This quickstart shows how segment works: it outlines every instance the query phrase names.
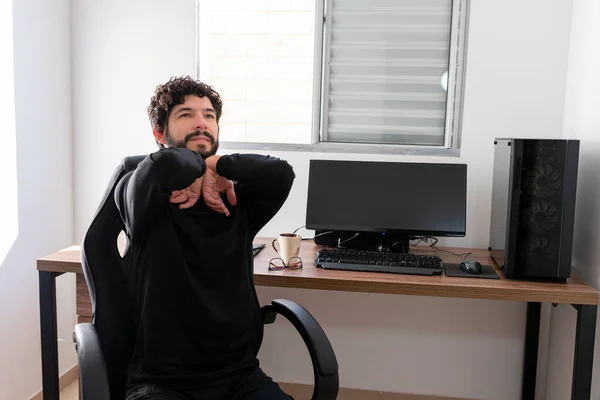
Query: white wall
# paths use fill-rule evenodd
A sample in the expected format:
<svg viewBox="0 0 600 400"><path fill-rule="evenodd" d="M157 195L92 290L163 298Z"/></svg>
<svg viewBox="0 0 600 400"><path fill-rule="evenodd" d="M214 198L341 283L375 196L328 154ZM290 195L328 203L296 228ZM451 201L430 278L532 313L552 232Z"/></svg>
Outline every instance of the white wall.
<svg viewBox="0 0 600 400"><path fill-rule="evenodd" d="M474 301L269 288L258 288L261 301L266 302L275 297L292 298L310 309L327 331L340 361L341 382L342 386L487 399L514 399L520 396L525 310L525 304L494 301ZM457 162L467 163L469 170L467 233L465 238L439 241L444 244L468 247L488 247L493 137L561 137L564 94L572 5L571 0L548 2L544 0L510 1L472 1L468 54L461 158L454 159L369 155L313 154L293 152L275 152L271 154L285 158L294 166L297 177L293 190L284 208L260 233L269 236L304 225L309 159L316 158L407 160ZM165 0L120 2L113 0L100 2L76 1L73 6L73 26L75 193L75 234L80 238L94 212L110 173L122 157L155 150L145 110L154 87L169 77L194 72L194 0L172 2ZM283 323L268 328L261 354L263 367L278 380L304 382L312 381L309 362L297 335Z"/></svg>
<svg viewBox="0 0 600 400"><path fill-rule="evenodd" d="M598 107L600 100L600 57L597 40L600 36L600 3L595 0L573 0L573 15L564 114L564 138L581 139L574 242L573 265L586 282L600 290L600 199L600 121ZM551 321L551 333L549 343L548 398L550 400L570 398L575 331L576 311L570 306L564 305L552 310ZM596 399L600 398L600 333L600 319L597 326L592 394L591 398Z"/></svg>
<svg viewBox="0 0 600 400"><path fill-rule="evenodd" d="M175 2L164 0L101 1L81 0L72 3L73 122L75 214L76 223L75 236L79 243L95 211L109 177L121 159L127 155L147 153L156 149L155 141L147 136L151 133L146 110L156 85L175 75L193 75L195 71L195 0L179 0Z"/></svg>
<svg viewBox="0 0 600 400"><path fill-rule="evenodd" d="M72 178L70 42L70 1L20 0L14 2L14 53L16 129L17 192L18 196L18 236L4 260L0 262L0 400L26 399L41 388L38 280L35 259L72 244L73 222ZM74 323L74 277L60 277L57 290L59 313L59 336L69 343L59 343L61 373L76 364L76 356L71 343L71 334ZM3 186L2 196L11 195L3 191L15 189ZM12 94L2 93L3 98Z"/></svg>

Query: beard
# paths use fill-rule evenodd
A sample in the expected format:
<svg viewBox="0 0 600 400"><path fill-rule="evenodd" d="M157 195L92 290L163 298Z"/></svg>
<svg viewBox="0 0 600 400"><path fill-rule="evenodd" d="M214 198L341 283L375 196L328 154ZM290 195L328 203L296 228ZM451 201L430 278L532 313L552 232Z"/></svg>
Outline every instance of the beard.
<svg viewBox="0 0 600 400"><path fill-rule="evenodd" d="M173 140L171 136L167 133L165 133L165 138L169 147L187 148L198 153L205 159L213 155L215 155L218 149L219 145L218 139L208 131L202 131L198 130L193 132L186 135L181 141ZM195 143L196 148L192 148L188 147L188 143L197 136L205 136L210 140L210 144L204 143Z"/></svg>

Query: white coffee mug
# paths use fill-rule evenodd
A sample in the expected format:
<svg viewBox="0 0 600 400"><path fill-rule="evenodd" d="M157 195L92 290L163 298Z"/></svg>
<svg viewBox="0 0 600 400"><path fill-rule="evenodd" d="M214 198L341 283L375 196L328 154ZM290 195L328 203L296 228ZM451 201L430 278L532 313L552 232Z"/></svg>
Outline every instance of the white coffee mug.
<svg viewBox="0 0 600 400"><path fill-rule="evenodd" d="M298 256L301 242L303 236L293 233L281 233L278 238L272 241L272 248L276 251L286 264L289 262L290 258ZM279 249L276 248L275 244L277 241L279 245Z"/></svg>

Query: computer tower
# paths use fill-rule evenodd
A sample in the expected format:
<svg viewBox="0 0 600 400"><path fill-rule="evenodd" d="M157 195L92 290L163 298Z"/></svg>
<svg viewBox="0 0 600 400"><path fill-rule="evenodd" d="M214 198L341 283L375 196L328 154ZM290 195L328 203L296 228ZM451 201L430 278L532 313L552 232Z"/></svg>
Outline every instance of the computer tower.
<svg viewBox="0 0 600 400"><path fill-rule="evenodd" d="M538 279L564 281L570 277L575 211L579 152L580 144L578 140L522 139L503 139L495 139L490 240L490 250L493 258L504 270L506 278Z"/></svg>

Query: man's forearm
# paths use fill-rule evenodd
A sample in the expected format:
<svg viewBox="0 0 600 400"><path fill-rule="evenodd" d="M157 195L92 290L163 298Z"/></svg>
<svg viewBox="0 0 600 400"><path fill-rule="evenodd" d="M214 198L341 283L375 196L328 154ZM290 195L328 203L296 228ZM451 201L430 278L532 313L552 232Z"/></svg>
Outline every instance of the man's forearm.
<svg viewBox="0 0 600 400"><path fill-rule="evenodd" d="M166 148L151 154L149 158L152 160L152 165L149 165L147 171L144 171L149 185L158 184L163 192L168 193L176 190L180 190L187 187L204 174L206 167L204 159L197 153L187 149L171 148Z"/></svg>
<svg viewBox="0 0 600 400"><path fill-rule="evenodd" d="M166 148L153 153L140 162L135 171L126 175L118 184L115 191L115 200L129 233L145 231L161 207L165 207L169 204L168 200L172 191L182 189L190 185L196 179L203 175L205 171L205 163L200 155L189 150L183 149Z"/></svg>
<svg viewBox="0 0 600 400"><path fill-rule="evenodd" d="M226 178L240 183L240 196L249 208L248 221L248 226L252 235L256 234L277 212L282 206L290 192L295 176L293 169L286 161L274 157L252 154L233 154L207 160L207 168L215 167L217 174Z"/></svg>
<svg viewBox="0 0 600 400"><path fill-rule="evenodd" d="M250 188L271 191L279 188L285 191L289 191L295 177L292 167L285 161L275 157L252 154L233 154L229 155L208 157L206 161L207 167L217 172L218 175L223 176L228 179L237 181Z"/></svg>

